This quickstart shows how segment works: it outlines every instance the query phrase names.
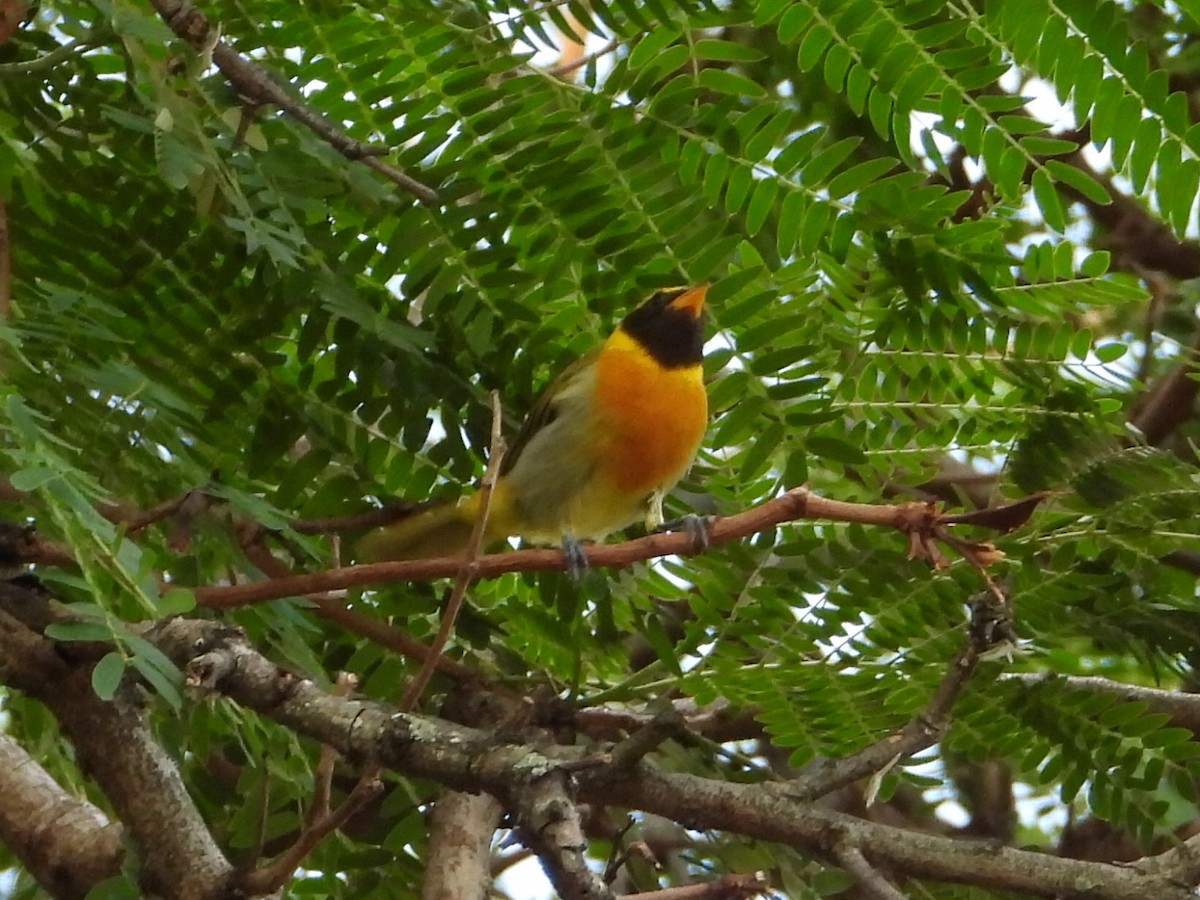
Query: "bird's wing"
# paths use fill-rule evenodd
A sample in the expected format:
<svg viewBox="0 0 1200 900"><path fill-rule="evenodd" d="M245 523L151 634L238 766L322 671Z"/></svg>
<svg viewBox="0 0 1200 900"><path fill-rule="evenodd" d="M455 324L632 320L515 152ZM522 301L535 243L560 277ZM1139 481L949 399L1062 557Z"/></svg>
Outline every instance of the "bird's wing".
<svg viewBox="0 0 1200 900"><path fill-rule="evenodd" d="M598 346L564 368L539 395L516 437L508 448L501 465L501 475L507 474L516 464L522 453L536 434L551 423L558 417L563 400L573 397L572 384L595 363L600 351Z"/></svg>

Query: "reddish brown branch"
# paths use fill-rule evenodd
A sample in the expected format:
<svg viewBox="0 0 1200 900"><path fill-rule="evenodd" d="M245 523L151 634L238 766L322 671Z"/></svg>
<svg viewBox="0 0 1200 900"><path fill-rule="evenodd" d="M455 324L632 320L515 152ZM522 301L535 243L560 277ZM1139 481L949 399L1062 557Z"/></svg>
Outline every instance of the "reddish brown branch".
<svg viewBox="0 0 1200 900"><path fill-rule="evenodd" d="M936 529L941 536L948 522L933 505L921 502L886 505L854 503L819 497L803 486L739 514L710 521L708 528L708 545L719 546L797 519L818 519L895 528L913 537L909 554L917 558L930 552ZM461 557L374 563L241 585L196 588L196 603L209 608L226 609L287 597L306 596L357 587L454 577L463 569ZM636 562L669 555L690 556L702 552L689 532L657 533L619 544L588 547L588 564L594 568L622 568ZM563 570L566 566L562 550L534 549L483 555L472 564L472 576L485 580L512 572Z"/></svg>

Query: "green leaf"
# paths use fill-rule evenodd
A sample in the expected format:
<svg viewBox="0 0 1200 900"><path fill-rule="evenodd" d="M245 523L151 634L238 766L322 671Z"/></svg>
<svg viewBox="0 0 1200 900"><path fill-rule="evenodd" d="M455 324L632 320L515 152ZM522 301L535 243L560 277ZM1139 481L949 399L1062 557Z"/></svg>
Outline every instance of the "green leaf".
<svg viewBox="0 0 1200 900"><path fill-rule="evenodd" d="M669 45L679 38L679 31L670 28L660 27L647 34L633 47L629 57L629 66L633 69L638 69L643 67L652 60Z"/></svg>
<svg viewBox="0 0 1200 900"><path fill-rule="evenodd" d="M825 50L833 36L823 23L817 22L810 28L802 41L797 53L797 64L801 71L808 71L816 67L823 55Z"/></svg>
<svg viewBox="0 0 1200 900"><path fill-rule="evenodd" d="M23 469L13 472L9 479L10 483L16 490L26 492L33 492L59 475L55 470L43 467L35 467Z"/></svg>
<svg viewBox="0 0 1200 900"><path fill-rule="evenodd" d="M161 617L182 615L192 611L196 607L195 597L192 591L185 588L171 588L159 597L156 612Z"/></svg>
<svg viewBox="0 0 1200 900"><path fill-rule="evenodd" d="M1065 210L1058 192L1046 170L1039 167L1033 174L1032 183L1035 199L1048 227L1060 233L1064 232L1066 228L1066 219Z"/></svg>
<svg viewBox="0 0 1200 900"><path fill-rule="evenodd" d="M1024 136L1019 139L1019 144L1030 156L1048 156L1072 153L1078 150L1078 144L1072 141L1038 136Z"/></svg>
<svg viewBox="0 0 1200 900"><path fill-rule="evenodd" d="M837 462L852 465L865 463L867 458L862 449L849 443L841 437L826 433L814 433L805 437L805 445L808 451L815 456Z"/></svg>
<svg viewBox="0 0 1200 900"><path fill-rule="evenodd" d="M802 170L804 185L815 186L823 182L861 143L861 138L853 137L841 140L824 150L805 165Z"/></svg>
<svg viewBox="0 0 1200 900"><path fill-rule="evenodd" d="M1111 199L1105 189L1087 174L1075 167L1056 160L1048 160L1045 167L1055 179L1077 190L1088 199L1097 204L1106 205L1110 203Z"/></svg>
<svg viewBox="0 0 1200 900"><path fill-rule="evenodd" d="M754 188L746 213L746 229L748 234L755 235L763 226L774 207L779 190L779 184L774 178L766 178L758 181Z"/></svg>
<svg viewBox="0 0 1200 900"><path fill-rule="evenodd" d="M764 54L760 51L746 45L726 40L710 39L701 39L694 44L696 58L717 61L740 62L756 62L764 58Z"/></svg>
<svg viewBox="0 0 1200 900"><path fill-rule="evenodd" d="M829 181L827 190L831 199L838 199L861 189L896 168L898 164L896 160L889 157L880 157L854 166L840 173Z"/></svg>
<svg viewBox="0 0 1200 900"><path fill-rule="evenodd" d="M45 636L57 641L112 641L115 635L112 627L103 622L95 621L68 621L52 623L44 629Z"/></svg>
<svg viewBox="0 0 1200 900"><path fill-rule="evenodd" d="M111 701L120 685L125 669L125 660L122 655L114 651L107 654L99 660L93 668L91 676L92 687L97 696L104 701Z"/></svg>
<svg viewBox="0 0 1200 900"><path fill-rule="evenodd" d="M806 210L806 200L803 194L797 190L790 190L786 195L781 206L778 224L776 229L777 241L777 250L780 256L785 258L789 256L798 241L800 236L799 232Z"/></svg>
<svg viewBox="0 0 1200 900"><path fill-rule="evenodd" d="M758 83L742 75L725 70L712 68L705 68L700 72L698 80L701 86L713 91L740 98L761 98L766 96L766 90Z"/></svg>
<svg viewBox="0 0 1200 900"><path fill-rule="evenodd" d="M794 42L813 20L813 10L806 4L792 2L777 25L777 34L780 44L789 44Z"/></svg>

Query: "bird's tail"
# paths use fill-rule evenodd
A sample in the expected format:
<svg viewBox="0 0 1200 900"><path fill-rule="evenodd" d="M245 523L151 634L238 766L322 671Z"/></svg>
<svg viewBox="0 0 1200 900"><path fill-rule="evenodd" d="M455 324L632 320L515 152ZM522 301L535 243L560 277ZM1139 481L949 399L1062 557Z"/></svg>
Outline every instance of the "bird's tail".
<svg viewBox="0 0 1200 900"><path fill-rule="evenodd" d="M473 503L447 502L433 506L390 525L371 531L357 542L355 555L358 562L398 561L451 556L463 553L469 544L474 522Z"/></svg>

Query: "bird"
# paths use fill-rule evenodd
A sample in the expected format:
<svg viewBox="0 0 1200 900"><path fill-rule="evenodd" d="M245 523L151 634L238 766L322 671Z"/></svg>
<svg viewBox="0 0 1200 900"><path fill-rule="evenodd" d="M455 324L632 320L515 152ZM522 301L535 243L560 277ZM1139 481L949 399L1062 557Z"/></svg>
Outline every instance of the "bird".
<svg viewBox="0 0 1200 900"><path fill-rule="evenodd" d="M579 542L600 540L642 518L649 531L663 526L662 499L689 469L699 449L708 421L708 405L702 370L706 284L660 289L628 313L604 342L562 370L541 393L502 462L492 492L482 545L487 548L513 536L535 545L562 545L572 570L587 565ZM482 501L478 489L455 503L438 504L366 535L357 543L357 561L407 560L459 555L466 551Z"/></svg>

